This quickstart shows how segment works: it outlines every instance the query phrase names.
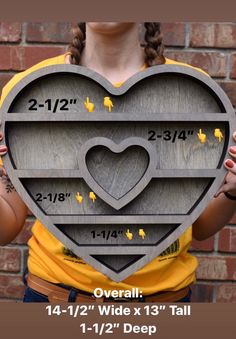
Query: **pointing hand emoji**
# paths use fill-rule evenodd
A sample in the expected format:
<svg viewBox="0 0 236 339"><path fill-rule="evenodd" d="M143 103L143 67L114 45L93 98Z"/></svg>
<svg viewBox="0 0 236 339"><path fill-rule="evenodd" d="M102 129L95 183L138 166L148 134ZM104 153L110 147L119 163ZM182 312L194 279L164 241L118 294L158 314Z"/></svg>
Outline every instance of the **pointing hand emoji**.
<svg viewBox="0 0 236 339"><path fill-rule="evenodd" d="M199 133L197 133L199 141L202 143L205 143L206 141L206 134L202 133L202 129L199 129Z"/></svg>
<svg viewBox="0 0 236 339"><path fill-rule="evenodd" d="M141 239L144 239L146 235L143 229L139 229L139 236L143 238Z"/></svg>
<svg viewBox="0 0 236 339"><path fill-rule="evenodd" d="M83 200L82 194L81 196L79 192L77 192L76 196L76 200L79 201L77 202L81 204Z"/></svg>
<svg viewBox="0 0 236 339"><path fill-rule="evenodd" d="M223 135L220 129L218 128L214 130L214 136L219 139L218 140L220 143L223 138Z"/></svg>
<svg viewBox="0 0 236 339"><path fill-rule="evenodd" d="M95 196L94 192L90 191L92 192L89 192L89 197L94 203L96 199L96 194Z"/></svg>
<svg viewBox="0 0 236 339"><path fill-rule="evenodd" d="M109 98L111 97L104 97L104 106L108 108L109 112L111 112L112 107L113 109L113 104L111 99Z"/></svg>
<svg viewBox="0 0 236 339"><path fill-rule="evenodd" d="M88 112L93 112L94 110L94 103L93 103L89 101L89 97L87 97L85 102L84 103L85 106Z"/></svg>
<svg viewBox="0 0 236 339"><path fill-rule="evenodd" d="M125 233L127 238L129 239L127 240L132 240L133 236L133 235L129 230L129 228L126 233Z"/></svg>

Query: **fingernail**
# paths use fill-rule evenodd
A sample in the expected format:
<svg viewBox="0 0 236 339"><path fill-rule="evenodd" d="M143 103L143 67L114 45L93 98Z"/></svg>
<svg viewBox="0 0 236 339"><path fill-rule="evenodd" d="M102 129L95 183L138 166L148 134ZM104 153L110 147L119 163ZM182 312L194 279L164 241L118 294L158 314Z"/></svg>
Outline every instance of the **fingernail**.
<svg viewBox="0 0 236 339"><path fill-rule="evenodd" d="M7 147L5 146L0 146L0 152L4 152L7 151Z"/></svg>
<svg viewBox="0 0 236 339"><path fill-rule="evenodd" d="M234 162L230 160L227 160L225 163L227 167L232 168L234 167Z"/></svg>
<svg viewBox="0 0 236 339"><path fill-rule="evenodd" d="M236 147L230 147L229 150L231 153L236 154Z"/></svg>
<svg viewBox="0 0 236 339"><path fill-rule="evenodd" d="M233 133L233 138L236 139L236 132Z"/></svg>

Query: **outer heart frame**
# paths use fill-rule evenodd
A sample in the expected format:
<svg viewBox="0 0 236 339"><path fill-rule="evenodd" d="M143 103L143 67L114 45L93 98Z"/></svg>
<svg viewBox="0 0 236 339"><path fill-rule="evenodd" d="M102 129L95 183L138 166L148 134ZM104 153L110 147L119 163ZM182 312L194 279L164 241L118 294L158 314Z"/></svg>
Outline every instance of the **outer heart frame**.
<svg viewBox="0 0 236 339"><path fill-rule="evenodd" d="M133 76L129 79L119 88L114 88L111 83L100 75L90 70L83 67L71 65L58 65L46 67L27 76L16 85L11 91L3 103L1 110L1 114L3 118L3 127L5 134L5 144L9 144L7 133L6 124L15 121L19 121L19 115L21 121L69 121L91 121L91 113L83 114L71 114L68 118L68 114L58 113L53 115L43 114L31 115L30 119L28 113L8 113L12 103L22 90L34 80L56 74L64 73L79 74L89 78L96 82L112 95L117 96L123 95L134 85L140 81L150 76L167 73L173 73L182 76L193 78L211 90L221 103L224 114L201 114L188 116L189 121L216 121L229 121L229 126L227 140L225 143L224 153L221 158L220 163L221 168L218 168L213 171L206 170L205 177L210 177L214 171L214 179L212 184L208 191L199 202L195 209L192 211L191 215L174 218L171 216L118 216L114 219L116 224L135 223L141 223L145 224L158 222L169 223L179 223L180 225L163 241L156 246L137 246L127 247L121 246L126 255L140 255L140 259L120 272L116 272L95 259L95 255L120 255L121 249L119 246L113 248L104 246L84 246L81 248L74 242L63 234L56 225L59 218L52 219L40 210L22 184L18 176L17 171L13 166L10 152L4 158L4 165L13 184L25 202L37 218L62 242L75 253L96 269L103 273L113 280L118 282L123 280L141 268L163 251L177 239L202 212L207 205L222 182L227 171L221 166L226 155L230 137L236 128L234 111L230 101L223 91L211 78L192 69L184 66L169 65L153 66ZM186 114L157 114L155 115L147 113L144 118L134 114L128 115L115 113L115 118L120 121L181 121L186 119ZM105 120L111 122L114 118L114 114L94 114L92 118L95 121ZM107 216L99 216L98 220L92 217L86 221L101 224L108 222L112 219ZM73 216L69 219L78 224L84 222L84 218L80 216ZM22 176L26 177L31 175L31 171L27 169ZM184 175L175 170L175 176L181 177ZM186 170L189 175L194 172ZM174 172L168 174L171 176Z"/></svg>

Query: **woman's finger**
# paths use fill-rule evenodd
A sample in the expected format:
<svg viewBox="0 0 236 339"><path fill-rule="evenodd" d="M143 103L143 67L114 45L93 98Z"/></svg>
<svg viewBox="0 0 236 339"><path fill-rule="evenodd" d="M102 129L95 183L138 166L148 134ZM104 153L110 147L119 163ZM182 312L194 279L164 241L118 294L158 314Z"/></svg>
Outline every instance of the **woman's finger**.
<svg viewBox="0 0 236 339"><path fill-rule="evenodd" d="M219 196L220 194L225 192L229 192L229 191L234 189L235 191L235 184L233 183L227 183L223 185L222 185L215 195L214 196L215 198Z"/></svg>
<svg viewBox="0 0 236 339"><path fill-rule="evenodd" d="M236 163L236 146L231 146L228 150L228 152Z"/></svg>
<svg viewBox="0 0 236 339"><path fill-rule="evenodd" d="M0 132L0 142L3 138L3 134L4 133ZM0 121L0 128L1 126L1 119Z"/></svg>
<svg viewBox="0 0 236 339"><path fill-rule="evenodd" d="M235 131L232 136L234 141L236 142L236 131Z"/></svg>
<svg viewBox="0 0 236 339"><path fill-rule="evenodd" d="M0 166L0 177L5 176L7 175L6 171L4 167Z"/></svg>
<svg viewBox="0 0 236 339"><path fill-rule="evenodd" d="M0 132L0 142L3 138L3 134L4 133ZM1 128L1 124L2 124L0 119L0 126Z"/></svg>
<svg viewBox="0 0 236 339"><path fill-rule="evenodd" d="M6 146L5 145L1 145L0 148L0 156L2 156L6 154L8 150Z"/></svg>
<svg viewBox="0 0 236 339"><path fill-rule="evenodd" d="M225 168L229 170L231 173L236 174L236 163L231 159L226 159L224 163Z"/></svg>

